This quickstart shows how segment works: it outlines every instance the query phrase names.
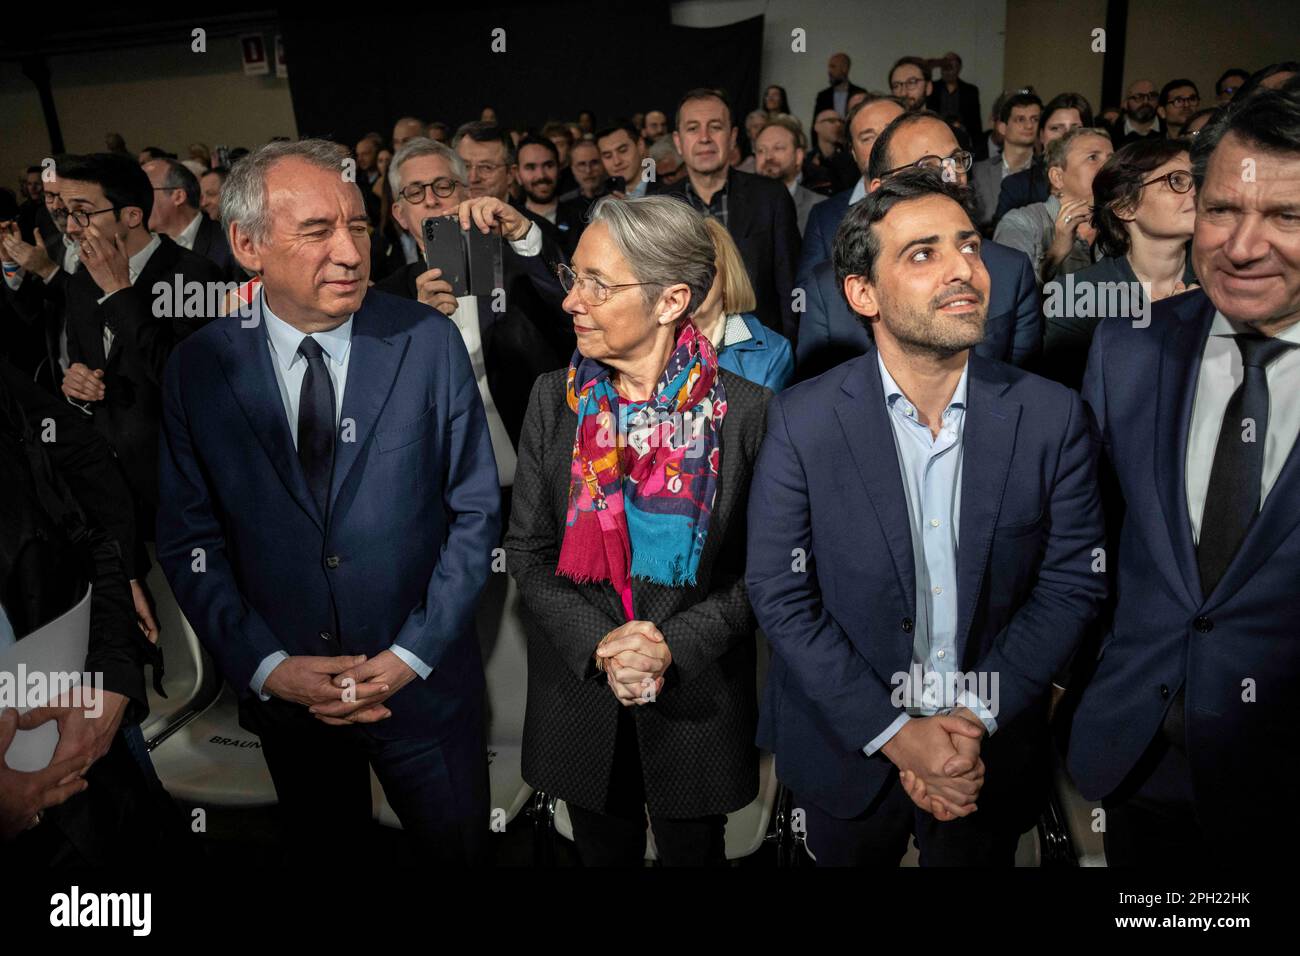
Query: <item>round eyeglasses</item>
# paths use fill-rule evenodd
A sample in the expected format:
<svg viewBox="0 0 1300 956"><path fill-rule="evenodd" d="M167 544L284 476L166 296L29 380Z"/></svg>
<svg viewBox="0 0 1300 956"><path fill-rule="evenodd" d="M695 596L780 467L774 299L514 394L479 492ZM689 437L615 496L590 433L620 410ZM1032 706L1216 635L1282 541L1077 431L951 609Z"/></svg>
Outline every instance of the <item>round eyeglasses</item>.
<svg viewBox="0 0 1300 956"><path fill-rule="evenodd" d="M420 203L424 198L427 190L432 190L434 195L440 198L447 198L453 195L461 185L457 180L449 177L441 177L430 182L424 183L412 183L406 186L401 190L400 195L408 202L412 204Z"/></svg>
<svg viewBox="0 0 1300 956"><path fill-rule="evenodd" d="M1175 170L1141 184L1141 189L1160 182L1166 182L1171 190L1176 193L1184 194L1193 188L1194 180L1192 173L1186 170Z"/></svg>
<svg viewBox="0 0 1300 956"><path fill-rule="evenodd" d="M96 215L111 211L115 211L116 207L111 206L101 209L88 211L79 209L69 211L69 217L75 221L80 227L85 228L89 226L90 222L90 217Z"/></svg>

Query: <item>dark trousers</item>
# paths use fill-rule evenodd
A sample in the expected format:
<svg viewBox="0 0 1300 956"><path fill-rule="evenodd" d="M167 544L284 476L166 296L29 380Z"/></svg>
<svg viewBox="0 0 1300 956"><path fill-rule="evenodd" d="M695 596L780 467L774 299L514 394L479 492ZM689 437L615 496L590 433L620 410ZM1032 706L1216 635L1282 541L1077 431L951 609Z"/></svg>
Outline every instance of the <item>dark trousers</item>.
<svg viewBox="0 0 1300 956"><path fill-rule="evenodd" d="M334 727L320 722L300 706L276 699L265 701L247 699L241 703L241 724L258 735L278 797L278 810L292 864L325 865L351 858L360 863L371 841L372 809L370 770L373 766L385 795L418 855L418 862L455 866L484 864L489 818L488 780L481 700L466 708L441 737L418 737L387 740L371 736L362 726Z"/></svg>
<svg viewBox="0 0 1300 956"><path fill-rule="evenodd" d="M1121 786L1102 803L1105 814L1104 844L1108 867L1167 865L1182 866L1206 862L1207 836L1197 816L1188 760L1183 748L1171 745L1163 735L1158 735Z"/></svg>
<svg viewBox="0 0 1300 956"><path fill-rule="evenodd" d="M895 771L872 806L860 816L849 819L836 818L822 811L812 801L796 796L794 807L803 811L806 842L819 867L897 867L908 848L908 837L915 836L922 867L975 866L1013 866L1020 833L981 798L978 810L966 817L942 823L916 806L903 789Z"/></svg>
<svg viewBox="0 0 1300 956"><path fill-rule="evenodd" d="M573 828L574 841L583 865L595 867L634 867L644 865L647 818L642 770L633 717L630 709L624 707L619 716L610 789L607 803L603 812L567 805ZM688 819L651 816L648 821L653 831L658 858L664 866L725 866L725 814Z"/></svg>

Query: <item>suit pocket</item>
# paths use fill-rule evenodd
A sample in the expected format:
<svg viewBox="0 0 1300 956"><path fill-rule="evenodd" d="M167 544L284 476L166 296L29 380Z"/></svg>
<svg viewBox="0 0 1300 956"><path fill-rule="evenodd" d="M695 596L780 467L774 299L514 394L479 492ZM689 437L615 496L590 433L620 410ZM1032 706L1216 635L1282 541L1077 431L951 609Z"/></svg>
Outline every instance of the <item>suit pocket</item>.
<svg viewBox="0 0 1300 956"><path fill-rule="evenodd" d="M1021 537L1030 534L1039 530L1043 522L1043 512L1035 518L1027 522L1018 520L1010 523L998 524L995 528L995 535L1002 539Z"/></svg>
<svg viewBox="0 0 1300 956"><path fill-rule="evenodd" d="M426 439L433 431L436 418L436 402L415 419L381 429L375 431L375 440L380 453L387 453Z"/></svg>

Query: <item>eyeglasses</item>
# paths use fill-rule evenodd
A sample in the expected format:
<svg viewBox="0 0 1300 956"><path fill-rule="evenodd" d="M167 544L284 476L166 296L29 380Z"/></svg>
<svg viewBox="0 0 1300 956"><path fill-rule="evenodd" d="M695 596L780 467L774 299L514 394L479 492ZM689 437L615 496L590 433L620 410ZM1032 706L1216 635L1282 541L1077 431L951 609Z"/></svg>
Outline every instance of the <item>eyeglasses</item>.
<svg viewBox="0 0 1300 956"><path fill-rule="evenodd" d="M48 189L44 190L44 200L47 205L63 205L61 194L57 192L53 192Z"/></svg>
<svg viewBox="0 0 1300 956"><path fill-rule="evenodd" d="M579 276L566 264L560 263L556 268L556 274L564 291L568 293L576 287L580 298L589 305L603 304L615 290L637 286L653 285L654 283L640 282L609 285L591 276Z"/></svg>
<svg viewBox="0 0 1300 956"><path fill-rule="evenodd" d="M932 155L923 156L915 162L903 165L887 171L881 175L881 179L910 168L940 169L950 165L954 167L959 166L965 171L969 171L973 163L973 156L970 152L963 150L958 150L947 157L940 157Z"/></svg>
<svg viewBox="0 0 1300 956"><path fill-rule="evenodd" d="M1184 194L1191 190L1194 184L1194 180L1191 172L1184 170L1175 170L1141 184L1141 189L1160 182L1166 182L1171 190L1176 193Z"/></svg>
<svg viewBox="0 0 1300 956"><path fill-rule="evenodd" d="M491 175L495 170L503 168L509 164L502 163L498 164L490 163L478 163L474 164L469 164L467 167L472 174L481 178Z"/></svg>
<svg viewBox="0 0 1300 956"><path fill-rule="evenodd" d="M890 81L891 92L898 92L904 89L914 89L927 81L922 77L914 77L906 80L896 81Z"/></svg>
<svg viewBox="0 0 1300 956"><path fill-rule="evenodd" d="M1131 101L1158 101L1159 96L1157 92L1151 91L1153 92L1129 94L1128 99Z"/></svg>
<svg viewBox="0 0 1300 956"><path fill-rule="evenodd" d="M1188 95L1190 96L1172 97L1167 103L1178 108L1185 108L1198 105L1200 101L1199 95Z"/></svg>
<svg viewBox="0 0 1300 956"><path fill-rule="evenodd" d="M453 195L462 184L450 177L441 177L427 183L412 183L404 187L400 194L408 203L415 204L419 203L423 200L427 190L431 189L434 195L441 198L447 198Z"/></svg>
<svg viewBox="0 0 1300 956"><path fill-rule="evenodd" d="M79 209L70 211L69 215L80 227L85 228L89 226L91 216L100 214L112 211L116 211L117 207L111 206L101 209L88 211Z"/></svg>

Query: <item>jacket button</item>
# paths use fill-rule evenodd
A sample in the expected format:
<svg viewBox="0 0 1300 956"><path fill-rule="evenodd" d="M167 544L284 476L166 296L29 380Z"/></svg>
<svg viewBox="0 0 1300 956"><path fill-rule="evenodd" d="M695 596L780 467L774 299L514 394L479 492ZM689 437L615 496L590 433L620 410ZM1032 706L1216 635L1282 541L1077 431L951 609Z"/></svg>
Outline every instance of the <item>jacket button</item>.
<svg viewBox="0 0 1300 956"><path fill-rule="evenodd" d="M1160 694L1163 700L1169 698L1170 692L1168 686L1162 684L1160 687Z"/></svg>
<svg viewBox="0 0 1300 956"><path fill-rule="evenodd" d="M330 632L326 631L322 631L320 634L321 639L327 641L331 640L331 636Z"/></svg>
<svg viewBox="0 0 1300 956"><path fill-rule="evenodd" d="M336 569L340 563L340 558L336 555L330 555L326 557L325 562L328 569Z"/></svg>
<svg viewBox="0 0 1300 956"><path fill-rule="evenodd" d="M911 633L913 629L913 620L909 617L907 617L902 620L901 624L902 630L906 633Z"/></svg>
<svg viewBox="0 0 1300 956"><path fill-rule="evenodd" d="M1213 624L1212 620L1204 616L1200 616L1195 619L1193 623L1194 629L1201 634L1208 633L1213 630Z"/></svg>

